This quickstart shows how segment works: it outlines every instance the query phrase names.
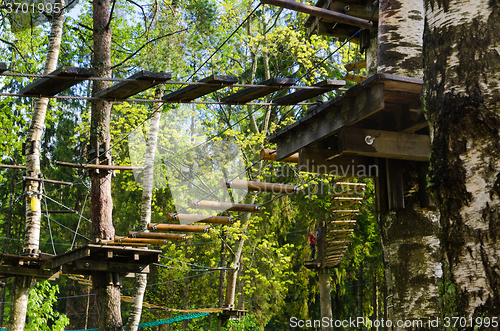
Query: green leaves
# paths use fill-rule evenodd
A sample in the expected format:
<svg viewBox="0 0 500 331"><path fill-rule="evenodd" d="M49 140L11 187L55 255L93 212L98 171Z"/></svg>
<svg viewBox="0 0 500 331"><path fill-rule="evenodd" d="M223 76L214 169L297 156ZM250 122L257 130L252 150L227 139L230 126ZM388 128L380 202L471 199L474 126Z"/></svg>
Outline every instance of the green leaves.
<svg viewBox="0 0 500 331"><path fill-rule="evenodd" d="M52 285L47 281L46 281L36 283L36 286L31 288L29 294L27 315L29 319L29 323L26 323L25 330L30 331L63 331L69 323L69 317L54 310L53 306L57 300L56 294L59 293L59 287L56 285Z"/></svg>

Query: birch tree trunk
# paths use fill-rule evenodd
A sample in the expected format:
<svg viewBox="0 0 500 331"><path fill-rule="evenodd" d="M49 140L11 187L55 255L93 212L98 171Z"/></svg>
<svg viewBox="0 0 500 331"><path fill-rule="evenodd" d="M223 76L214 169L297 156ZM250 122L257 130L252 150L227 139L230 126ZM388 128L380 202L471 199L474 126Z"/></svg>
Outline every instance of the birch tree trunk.
<svg viewBox="0 0 500 331"><path fill-rule="evenodd" d="M430 125L432 146L429 183L441 213L443 266L442 305L444 316L485 317L500 316L500 231L500 134L500 23L500 3L496 1L455 1L426 1L426 26L424 36L424 61L425 83L424 92L425 112ZM488 330L499 330L494 327Z"/></svg>
<svg viewBox="0 0 500 331"><path fill-rule="evenodd" d="M440 242L438 237L439 225L439 213L421 203L423 193L425 196L425 183L426 163L398 161L396 166L387 169L392 175L397 174L402 180L404 191L404 208L382 213L378 218L384 256L386 286L389 296L392 295L392 307L388 310L390 320L394 323L399 320L419 319L438 316L439 312L438 305L439 298L438 285L442 272L440 260ZM424 26L424 0L381 0L380 5L378 59L378 73L392 74L422 79L422 38ZM418 330L418 328L406 328L395 325L393 330Z"/></svg>
<svg viewBox="0 0 500 331"><path fill-rule="evenodd" d="M106 170L94 170L91 174L91 201L93 237L110 240L114 239L115 231L112 220L113 203L111 193L111 172ZM93 286L96 296L98 315L98 325L100 331L122 330L122 321L120 305L120 296L119 285L114 285L112 272L92 272L92 278ZM93 29L94 51L93 64L96 77L111 77L111 53L110 0L93 0ZM110 141L110 118L112 103L107 101L93 101L91 109L91 134L90 139L91 147L94 151L90 159L97 157L98 162L111 164ZM93 88L93 94L110 86L110 81L94 81Z"/></svg>
<svg viewBox="0 0 500 331"><path fill-rule="evenodd" d="M26 172L27 176L36 177L40 172L40 147L48 103L48 98L40 98L35 101L31 124L26 139L25 162L26 162ZM19 276L14 278L14 288L11 300L11 304L8 330L15 331L23 331L25 325L29 291L33 278L28 276ZM41 220L40 195L36 193L27 194L26 201L26 226L23 253L27 254L31 253L38 254L39 250L40 224ZM59 16L55 14L52 16L47 55L44 68L44 74L48 74L56 69L61 43L64 19L64 15L62 12ZM30 192L40 192L40 187L39 182L28 182L26 190ZM54 5L62 9L64 6L64 0L56 0Z"/></svg>
<svg viewBox="0 0 500 331"><path fill-rule="evenodd" d="M161 111L162 105L158 104L153 110L153 114L150 120L150 125L145 156L143 178L143 189L141 207L140 230L148 230L148 225L151 221L151 207L153 195L154 181L154 166L158 135L161 116ZM132 299L129 317L127 321L126 331L137 331L141 316L143 299L147 283L147 274L140 273L135 275L135 280L132 295ZM157 98L163 94L164 89L160 89L155 97Z"/></svg>

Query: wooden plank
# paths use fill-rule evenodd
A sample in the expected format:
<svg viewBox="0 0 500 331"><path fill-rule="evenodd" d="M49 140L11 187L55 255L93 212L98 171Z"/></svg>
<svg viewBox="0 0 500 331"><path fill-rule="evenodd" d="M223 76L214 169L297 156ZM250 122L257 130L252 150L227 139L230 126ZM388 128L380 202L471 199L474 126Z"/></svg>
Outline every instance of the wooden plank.
<svg viewBox="0 0 500 331"><path fill-rule="evenodd" d="M51 184L64 185L73 185L73 183L61 181L53 180L51 180L43 178L33 177L23 176L23 181L32 181L43 182Z"/></svg>
<svg viewBox="0 0 500 331"><path fill-rule="evenodd" d="M333 224L345 224L350 226L351 225L355 225L357 221L355 220L344 220L340 221L331 221L328 223Z"/></svg>
<svg viewBox="0 0 500 331"><path fill-rule="evenodd" d="M0 164L0 169L23 169L23 170L27 168L25 166L13 165L6 165Z"/></svg>
<svg viewBox="0 0 500 331"><path fill-rule="evenodd" d="M60 271L58 269L48 270L28 267L18 266L0 266L0 275L7 277L24 276L30 276L41 279L47 279L52 277Z"/></svg>
<svg viewBox="0 0 500 331"><path fill-rule="evenodd" d="M94 68L86 68L63 66L52 72L48 75L59 77L43 78L38 79L20 90L19 94L32 95L53 96L85 80L85 78L91 77L94 73Z"/></svg>
<svg viewBox="0 0 500 331"><path fill-rule="evenodd" d="M263 160L276 161L276 150L268 149L261 149L260 154L260 159ZM299 152L294 154L279 161L281 162L298 163L299 161Z"/></svg>
<svg viewBox="0 0 500 331"><path fill-rule="evenodd" d="M294 85L296 81L290 78L279 78L275 77L268 80L262 82L257 85L266 85L266 87L251 87L243 89L235 93L225 97L221 100L222 102L238 104L246 103L251 101L262 97L279 90L284 86L290 86Z"/></svg>
<svg viewBox="0 0 500 331"><path fill-rule="evenodd" d="M361 60L356 62L348 64L347 64L344 66L347 71L352 71L361 69L366 68L367 62L366 64L366 60Z"/></svg>
<svg viewBox="0 0 500 331"><path fill-rule="evenodd" d="M331 210L332 213L359 213L359 210Z"/></svg>
<svg viewBox="0 0 500 331"><path fill-rule="evenodd" d="M128 235L129 238L144 238L157 239L176 240L181 241L185 241L187 238L185 234L161 233L153 232L136 232L130 231Z"/></svg>
<svg viewBox="0 0 500 331"><path fill-rule="evenodd" d="M261 205L245 204L225 202L210 201L202 200L188 200L188 204L189 208L195 208L212 210L231 211L243 212L256 213L261 213Z"/></svg>
<svg viewBox="0 0 500 331"><path fill-rule="evenodd" d="M88 257L91 255L91 249L86 246L83 246L68 252L56 256L52 258L52 267L55 268L75 261L81 259Z"/></svg>
<svg viewBox="0 0 500 331"><path fill-rule="evenodd" d="M171 102L186 101L191 101L195 99L233 84L237 82L237 77L230 76L216 75L211 75L201 80L200 82L205 83L213 83L215 84L203 85L190 85L168 94L162 97L163 100Z"/></svg>
<svg viewBox="0 0 500 331"><path fill-rule="evenodd" d="M231 180L222 178L220 182L220 187L225 188L237 189L260 192L268 193L281 194L299 194L301 190L299 186L283 184L267 183L263 182L249 181L235 179Z"/></svg>
<svg viewBox="0 0 500 331"><path fill-rule="evenodd" d="M328 79L316 84L312 86L317 87L321 87L326 89L300 89L294 92L279 98L273 100L272 102L279 105L293 105L303 101L320 95L332 90L335 90L344 86L347 83L343 80L332 80Z"/></svg>
<svg viewBox="0 0 500 331"><path fill-rule="evenodd" d="M205 233L209 232L210 228L209 226L191 225L169 224L150 224L152 223L148 224L148 230L153 231L173 231L186 232Z"/></svg>
<svg viewBox="0 0 500 331"><path fill-rule="evenodd" d="M385 213L388 209L388 203L387 196L388 198L387 187L387 172L385 159L377 158L376 162L379 174L379 175L375 177L375 186L376 208L376 213Z"/></svg>
<svg viewBox="0 0 500 331"><path fill-rule="evenodd" d="M317 34L320 35L330 36L338 38L340 42L350 39L350 42L357 44L359 43L359 34L354 36L359 29L355 27L336 23L320 21L317 27Z"/></svg>
<svg viewBox="0 0 500 331"><path fill-rule="evenodd" d="M115 237L115 242L124 243L141 243L155 245L164 245L168 244L168 240L162 239L139 238L131 238L119 237Z"/></svg>
<svg viewBox="0 0 500 331"><path fill-rule="evenodd" d="M83 168L94 169L115 170L141 170L145 169L143 167L125 166L108 165L100 164L99 165L93 164L76 164L65 162L56 161L56 165L57 165L74 168Z"/></svg>
<svg viewBox="0 0 500 331"><path fill-rule="evenodd" d="M270 140L277 143L277 153L276 158L278 161L300 151L300 149L332 135L341 128L355 123L374 114L384 108L384 84L375 84L375 85L353 92L345 94L329 102L319 105L315 111L298 121L295 125L291 125L286 131L281 131Z"/></svg>
<svg viewBox="0 0 500 331"><path fill-rule="evenodd" d="M306 172L339 176L352 175L352 177L365 176L375 176L375 165L372 159L364 156L348 155L342 155L329 160L330 157L338 155L336 151L310 148L303 148L299 150L299 157L298 170L302 172Z"/></svg>
<svg viewBox="0 0 500 331"><path fill-rule="evenodd" d="M333 200L338 201L351 201L349 200L356 201L361 201L364 199L360 197L333 197L332 201Z"/></svg>
<svg viewBox="0 0 500 331"><path fill-rule="evenodd" d="M417 161L429 161L431 148L430 136L426 135L366 129L350 127L347 127L340 130L338 137L338 147L342 154L353 154L366 156Z"/></svg>
<svg viewBox="0 0 500 331"><path fill-rule="evenodd" d="M127 264L108 261L102 261L90 260L84 259L86 260L79 260L75 262L74 272L101 271L122 273L132 272L137 273L143 273L146 265L135 264L133 263Z"/></svg>
<svg viewBox="0 0 500 331"><path fill-rule="evenodd" d="M353 3L349 3L349 1L333 1L328 8L328 9L346 14L352 16L376 22L378 21L379 16L378 3L375 9L372 3L367 2L366 5Z"/></svg>
<svg viewBox="0 0 500 331"><path fill-rule="evenodd" d="M221 224L231 224L235 221L233 217L221 216L199 215L189 214L185 214L167 213L167 220L172 221L178 221L182 223L184 222L189 223L198 222L202 223Z"/></svg>
<svg viewBox="0 0 500 331"><path fill-rule="evenodd" d="M368 78L365 76L351 73L347 73L343 78L344 80L348 81L357 82L355 83L360 83L366 80Z"/></svg>
<svg viewBox="0 0 500 331"><path fill-rule="evenodd" d="M159 72L153 72L145 70L142 70L127 78L128 79L136 81L131 82L121 82L98 92L94 94L94 97L99 98L121 99L125 99L136 94L162 83L164 83L172 78L171 73Z"/></svg>
<svg viewBox="0 0 500 331"><path fill-rule="evenodd" d="M389 210L405 209L404 192L403 178L402 171L402 161L398 160L386 159L387 175L388 201Z"/></svg>
<svg viewBox="0 0 500 331"><path fill-rule="evenodd" d="M333 11L326 9L304 4L289 0L260 0L264 4L268 4L280 7L289 9L300 12L319 17L333 20L336 22L347 24L361 28L366 29L370 29L373 27L373 23L367 20L344 14Z"/></svg>
<svg viewBox="0 0 500 331"><path fill-rule="evenodd" d="M310 38L312 34L313 34L321 20L321 18L316 16L310 16L306 22L305 25L307 27L308 33L308 37ZM323 0L319 0L316 5L318 7L326 9L329 9L330 4L333 0L326 0L328 1Z"/></svg>
<svg viewBox="0 0 500 331"><path fill-rule="evenodd" d="M0 62L0 73L2 73L8 70L7 68L7 64L3 62Z"/></svg>

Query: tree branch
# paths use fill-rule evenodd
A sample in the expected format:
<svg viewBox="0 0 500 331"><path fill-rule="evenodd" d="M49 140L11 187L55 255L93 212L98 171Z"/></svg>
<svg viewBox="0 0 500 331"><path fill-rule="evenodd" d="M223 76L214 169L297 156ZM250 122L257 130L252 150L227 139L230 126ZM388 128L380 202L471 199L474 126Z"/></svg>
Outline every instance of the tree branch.
<svg viewBox="0 0 500 331"><path fill-rule="evenodd" d="M1 38L0 37L0 41L1 41L13 47L18 54L19 52L19 54L23 60L24 60L26 64L27 62L27 61L23 55L14 43L8 41Z"/></svg>
<svg viewBox="0 0 500 331"><path fill-rule="evenodd" d="M111 10L109 19L107 24L106 25L106 30L108 30L110 26L113 15L114 10L116 2L116 0L114 0L113 3Z"/></svg>
<svg viewBox="0 0 500 331"><path fill-rule="evenodd" d="M187 29L188 28L184 29L171 33L152 39L148 41L144 44L138 49L121 62L118 64L111 67L111 69L114 69L121 66L122 65L127 61L138 53L146 46L151 43L159 40L169 36L183 32L189 30Z"/></svg>

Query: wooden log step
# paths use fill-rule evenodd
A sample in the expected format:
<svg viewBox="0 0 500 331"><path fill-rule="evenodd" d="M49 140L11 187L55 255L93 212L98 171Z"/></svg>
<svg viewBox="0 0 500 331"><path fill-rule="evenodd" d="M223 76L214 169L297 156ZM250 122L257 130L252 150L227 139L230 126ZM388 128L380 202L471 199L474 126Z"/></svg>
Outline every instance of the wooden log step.
<svg viewBox="0 0 500 331"><path fill-rule="evenodd" d="M345 251L348 247L349 246L337 246L333 247L327 247L325 250L325 252L329 253L332 252L341 252Z"/></svg>
<svg viewBox="0 0 500 331"><path fill-rule="evenodd" d="M242 212L257 213L261 213L261 205L243 204L226 202L222 202L201 200L188 200L189 208L194 208L214 210L231 211Z"/></svg>
<svg viewBox="0 0 500 331"><path fill-rule="evenodd" d="M23 176L23 180L26 181L34 181L47 183L51 184L64 185L68 186L69 185L73 185L73 183L69 182L59 181L55 180L51 180L43 178L33 177Z"/></svg>
<svg viewBox="0 0 500 331"><path fill-rule="evenodd" d="M364 188L367 185L364 183L358 183L342 182L337 182L336 180L335 185L336 186L359 186Z"/></svg>
<svg viewBox="0 0 500 331"><path fill-rule="evenodd" d="M351 73L347 73L344 77L343 79L347 81L352 81L358 83L360 83L367 79L367 77L365 76Z"/></svg>
<svg viewBox="0 0 500 331"><path fill-rule="evenodd" d="M7 64L3 62L0 62L0 73L2 73L8 70L7 68Z"/></svg>
<svg viewBox="0 0 500 331"><path fill-rule="evenodd" d="M6 165L0 164L0 169L26 169L26 167L25 166L15 165Z"/></svg>
<svg viewBox="0 0 500 331"><path fill-rule="evenodd" d="M360 197L350 197L336 196L338 197L333 197L333 199L332 200L340 202L341 201L360 201L360 202L364 199Z"/></svg>
<svg viewBox="0 0 500 331"><path fill-rule="evenodd" d="M326 241L327 244L334 245L349 243L351 241L347 240L343 240L341 241Z"/></svg>
<svg viewBox="0 0 500 331"><path fill-rule="evenodd" d="M347 219L352 217L352 215L348 214L350 215L347 215L335 217L329 220L330 221L335 221Z"/></svg>
<svg viewBox="0 0 500 331"><path fill-rule="evenodd" d="M169 213L166 218L170 221L189 222L195 222L215 224L230 224L234 223L234 217L220 216L201 215L187 214L183 214Z"/></svg>
<svg viewBox="0 0 500 331"><path fill-rule="evenodd" d="M276 161L276 150L268 149L262 149L260 152L260 159L263 160ZM280 162L297 163L299 162L299 153L295 153L284 159L280 160Z"/></svg>
<svg viewBox="0 0 500 331"><path fill-rule="evenodd" d="M151 231L174 231L183 232L202 233L206 233L210 231L210 227L208 226L192 225L170 224L148 224L148 230Z"/></svg>
<svg viewBox="0 0 500 331"><path fill-rule="evenodd" d="M127 243L125 244L132 243L138 243L154 245L164 245L168 244L168 240L162 239L139 238L116 237L115 237L115 242L120 243Z"/></svg>
<svg viewBox="0 0 500 331"><path fill-rule="evenodd" d="M163 100L172 102L185 101L191 101L195 99L203 96L233 84L237 82L237 77L230 76L216 75L212 75L205 78L200 81L202 83L215 83L218 85L190 85L168 94L162 97Z"/></svg>
<svg viewBox="0 0 500 331"><path fill-rule="evenodd" d="M252 101L281 89L284 85L285 87L294 85L296 81L290 78L279 78L275 77L268 80L262 82L257 85L266 85L266 87L251 87L243 89L235 93L225 97L221 100L222 102L240 104Z"/></svg>
<svg viewBox="0 0 500 331"><path fill-rule="evenodd" d="M351 207L355 205L360 204L360 201L353 201L342 205L333 206L329 209L332 211L346 208Z"/></svg>
<svg viewBox="0 0 500 331"><path fill-rule="evenodd" d="M272 102L276 104L283 105L293 105L308 99L318 96L327 92L333 90L343 87L347 83L343 80L332 80L328 79L318 83L312 86L317 87L321 87L325 89L301 89L282 97L273 100Z"/></svg>
<svg viewBox="0 0 500 331"><path fill-rule="evenodd" d="M328 230L328 233L351 233L355 231L352 229L331 229L333 230Z"/></svg>
<svg viewBox="0 0 500 331"><path fill-rule="evenodd" d="M51 76L56 76L58 77L42 78L36 80L32 83L20 90L19 94L32 95L53 96L85 80L85 78L91 77L94 73L94 68L86 68L63 66L54 71L49 74Z"/></svg>
<svg viewBox="0 0 500 331"><path fill-rule="evenodd" d="M350 225L354 225L356 224L356 220L342 220L340 221L330 221L329 223L334 225L343 224Z"/></svg>
<svg viewBox="0 0 500 331"><path fill-rule="evenodd" d="M74 168L98 169L109 170L141 170L145 169L143 167L125 166L107 165L85 164L76 164L65 162L55 161L56 165Z"/></svg>
<svg viewBox="0 0 500 331"><path fill-rule="evenodd" d="M172 78L171 73L159 72L153 72L145 70L142 70L127 78L127 79L136 81L130 82L120 82L110 87L95 93L94 97L99 98L121 99L125 99L136 94L162 83L164 83Z"/></svg>
<svg viewBox="0 0 500 331"><path fill-rule="evenodd" d="M269 193L282 194L280 193L289 194L300 194L300 187L291 185L270 183L251 181L239 180L235 179L231 180L227 179L221 179L220 184L222 188L226 187L227 188L237 189Z"/></svg>
<svg viewBox="0 0 500 331"><path fill-rule="evenodd" d="M366 60L361 60L356 62L348 64L345 65L345 69L349 72L350 71L358 70L361 69L366 68L367 62L366 64Z"/></svg>
<svg viewBox="0 0 500 331"><path fill-rule="evenodd" d="M184 234L163 233L151 232L135 232L131 231L127 234L129 238L142 238L157 239L174 240L181 241L185 241L188 237Z"/></svg>
<svg viewBox="0 0 500 331"><path fill-rule="evenodd" d="M335 193L331 195L332 198L339 197L344 197L348 195L358 194L360 192L356 189L352 189L354 190L344 191L346 192Z"/></svg>
<svg viewBox="0 0 500 331"><path fill-rule="evenodd" d="M112 246L127 247L125 246L134 247L149 247L150 245L151 244L141 243L133 243L117 242L109 240L102 240L98 242L103 246Z"/></svg>
<svg viewBox="0 0 500 331"><path fill-rule="evenodd" d="M359 210L333 210L330 212L335 213L359 213Z"/></svg>

